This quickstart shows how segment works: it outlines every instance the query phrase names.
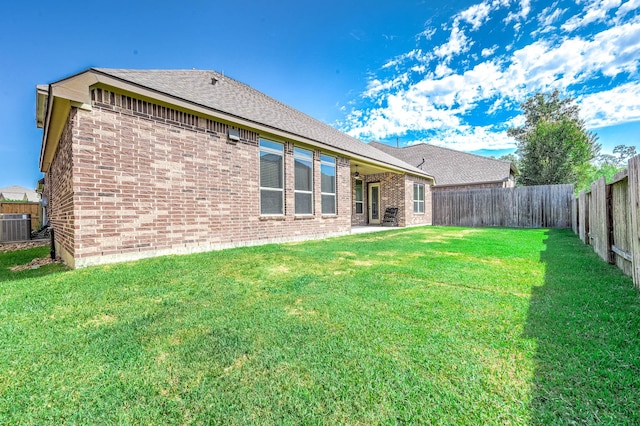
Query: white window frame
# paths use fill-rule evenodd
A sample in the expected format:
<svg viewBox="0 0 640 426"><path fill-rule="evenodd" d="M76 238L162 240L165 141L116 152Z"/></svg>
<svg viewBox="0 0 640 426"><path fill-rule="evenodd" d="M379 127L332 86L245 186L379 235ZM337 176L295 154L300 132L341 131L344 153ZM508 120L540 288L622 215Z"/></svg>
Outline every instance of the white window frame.
<svg viewBox="0 0 640 426"><path fill-rule="evenodd" d="M282 188L265 187L261 186L261 172L259 169L259 177L260 181L259 185L260 195L260 212L261 216L284 216L285 212L285 201L284 197L285 177L285 157L284 144L282 143L260 138L259 143L259 167L261 167L260 160L261 153L263 152L280 155L282 158L282 177L281 175ZM282 201L282 209L281 213L262 213L262 191L279 192L281 193ZM280 145L283 149L278 150L262 145L262 141Z"/></svg>
<svg viewBox="0 0 640 426"><path fill-rule="evenodd" d="M337 215L337 188L338 184L337 179L337 161L336 157L333 157L322 153L320 157L321 161L321 176L322 174L322 166L329 166L333 167L334 171L334 193L322 192L322 181L321 184L321 202L322 214L327 215ZM323 208L324 204L322 202L322 195L329 195L334 197L334 212L330 213L325 213ZM330 158L334 161L326 161L322 158Z"/></svg>
<svg viewBox="0 0 640 426"><path fill-rule="evenodd" d="M420 183L414 183L413 188L413 209L414 213L419 214L425 214L425 185ZM418 189L417 194L419 198L416 198L416 189Z"/></svg>
<svg viewBox="0 0 640 426"><path fill-rule="evenodd" d="M359 200L358 201L357 193L357 189L354 188L355 192L354 196L355 202L355 214L364 214L364 182L361 180L357 179L355 182L356 187L359 183L361 187L360 195L361 199ZM362 211L358 212L358 206L361 206L360 210Z"/></svg>
<svg viewBox="0 0 640 426"><path fill-rule="evenodd" d="M313 152L314 151L298 147L294 147L294 199L295 201L295 194L307 194L311 195L311 213L299 213L295 210L295 215L300 216L312 216L314 213L314 198L313 194L314 180L314 167ZM295 189L295 175L296 171L295 166L295 162L297 160L309 162L311 166L311 190L309 191ZM308 153L308 157L301 154L303 153ZM297 209L297 203L294 207L294 209Z"/></svg>

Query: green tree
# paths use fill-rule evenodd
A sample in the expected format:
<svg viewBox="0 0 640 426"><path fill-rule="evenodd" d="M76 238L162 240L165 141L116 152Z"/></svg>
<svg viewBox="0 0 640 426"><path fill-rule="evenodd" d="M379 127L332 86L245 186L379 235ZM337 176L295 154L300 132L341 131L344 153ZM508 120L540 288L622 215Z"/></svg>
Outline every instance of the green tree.
<svg viewBox="0 0 640 426"><path fill-rule="evenodd" d="M613 150L613 154L616 155L617 153L617 157L613 157L616 159L616 165L619 167L626 167L628 159L629 159L637 154L635 146L617 145Z"/></svg>
<svg viewBox="0 0 640 426"><path fill-rule="evenodd" d="M604 177L607 182L611 182L614 175L627 167L627 163L628 159L636 155L636 146L617 145L613 150L613 154L600 153L597 157L595 163L591 166L591 170L588 176L584 181L580 182L576 185L576 192L589 189L591 184L602 177Z"/></svg>
<svg viewBox="0 0 640 426"><path fill-rule="evenodd" d="M508 134L516 139L520 173L517 180L520 185L573 184L577 186L587 180L593 172L591 162L599 154L600 147L596 142L596 135L586 130L584 121L579 118L579 108L572 98L560 98L560 91L556 90L550 94L537 93L528 99L521 105L525 118L525 126L509 129Z"/></svg>
<svg viewBox="0 0 640 426"><path fill-rule="evenodd" d="M507 161L511 162L516 168L519 168L519 162L520 160L516 154L517 153L508 153L510 154L505 154L497 158L498 160Z"/></svg>

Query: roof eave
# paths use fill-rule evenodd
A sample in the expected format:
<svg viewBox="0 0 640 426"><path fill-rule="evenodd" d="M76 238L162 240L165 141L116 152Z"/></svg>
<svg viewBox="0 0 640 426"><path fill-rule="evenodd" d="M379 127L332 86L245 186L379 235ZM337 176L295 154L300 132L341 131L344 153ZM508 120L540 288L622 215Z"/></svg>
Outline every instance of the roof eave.
<svg viewBox="0 0 640 426"><path fill-rule="evenodd" d="M504 179L488 181L474 182L462 182L458 183L440 184L435 185L434 187L443 187L464 186L472 186L479 185L494 184L503 183L508 181L508 178L504 178Z"/></svg>
<svg viewBox="0 0 640 426"><path fill-rule="evenodd" d="M49 85L38 85L36 88L36 124L38 128L44 128L46 114L47 104L49 92Z"/></svg>
<svg viewBox="0 0 640 426"><path fill-rule="evenodd" d="M264 123L259 122L226 112L179 97L109 74L102 70L92 68L87 70L96 74L98 82L106 85L142 95L148 98L155 99L166 103L175 105L211 116L259 130L281 137L291 139L297 139L302 142L313 146L317 146L354 159L367 161L384 168L434 180L433 176L421 171L412 170L411 165L407 164L408 168L399 167L379 160L330 145L328 143L316 140L294 133L282 130Z"/></svg>
<svg viewBox="0 0 640 426"><path fill-rule="evenodd" d="M37 125L44 129L39 165L42 172L48 172L51 163L70 110L72 106L91 110L91 104L89 87L97 81L93 73L89 69L50 84L37 86Z"/></svg>
<svg viewBox="0 0 640 426"><path fill-rule="evenodd" d="M99 84L138 94L148 98L156 100L230 122L242 125L287 139L296 139L300 142L315 146L358 160L366 161L387 169L425 178L435 181L434 177L420 170L413 170L412 166L407 163L407 168L397 166L377 159L336 147L324 142L279 129L269 125L251 120L219 110L136 83L109 74L101 70L91 68L46 86L38 86L38 102L43 104L42 111L38 109L38 123L42 123L44 130L43 141L40 159L40 167L43 172L47 171L50 163L47 159L52 157L51 151L55 151L62 127L59 122L55 132L50 131L52 116L56 122L66 117L71 106L79 107L87 110L91 110L90 87ZM47 92L43 89L48 86Z"/></svg>

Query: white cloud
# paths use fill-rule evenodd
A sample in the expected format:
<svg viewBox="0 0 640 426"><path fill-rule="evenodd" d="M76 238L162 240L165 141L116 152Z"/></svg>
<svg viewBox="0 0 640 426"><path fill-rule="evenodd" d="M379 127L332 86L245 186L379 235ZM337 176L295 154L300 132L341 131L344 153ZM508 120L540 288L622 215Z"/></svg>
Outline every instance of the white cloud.
<svg viewBox="0 0 640 426"><path fill-rule="evenodd" d="M560 37L555 35L523 45L517 36L514 42L514 51L497 56L498 45L470 51L475 42L462 30L465 22L477 30L492 17L492 11L509 6L509 0L495 0L492 4L485 1L453 16L448 40L430 50L414 49L387 62L385 68L395 67L397 76L389 80L372 78L364 94L368 106L351 111L342 127L353 136L365 139L380 139L409 135L417 142L424 141L465 150L514 148L514 141L507 137L504 129L521 125L523 118L519 114L496 126L472 126L467 121L470 116L490 116L499 120L535 91L549 91L556 88L569 93L594 92L588 85L596 78L599 85L616 77L635 81L614 89L577 97L589 127L598 127L640 119L640 83L635 83L640 72L640 17L636 14L629 18L631 9L639 0L629 0L617 9L616 16L627 16L626 23L616 25L613 18L606 21L606 29L596 33ZM557 2L536 15L541 34L561 24L567 9L557 9ZM571 25L580 25L598 15L595 11L612 11L621 0L603 0L588 3ZM517 12L510 12L508 19L516 30L532 12L529 0L519 0ZM453 56L459 56L461 66L452 61Z"/></svg>
<svg viewBox="0 0 640 426"><path fill-rule="evenodd" d="M640 8L640 0L629 0L622 4L616 12L615 17L615 22L620 24L620 20L628 13L632 11Z"/></svg>
<svg viewBox="0 0 640 426"><path fill-rule="evenodd" d="M411 60L426 61L427 59L423 53L422 49L414 49L410 51L401 55L399 55L392 59L386 62L382 67L382 69L394 67L399 65L407 61Z"/></svg>
<svg viewBox="0 0 640 426"><path fill-rule="evenodd" d="M416 36L416 40L418 40L418 41L422 38L426 39L428 42L434 36L436 32L436 28L430 27L429 27L424 30L418 34Z"/></svg>
<svg viewBox="0 0 640 426"><path fill-rule="evenodd" d="M582 118L585 120L587 127L592 128L603 127L628 122L640 120L640 83L636 82L631 82L606 91L599 92L581 96L576 100L580 106Z"/></svg>
<svg viewBox="0 0 640 426"><path fill-rule="evenodd" d="M538 20L541 26L546 27L550 26L554 23L559 19L561 15L565 13L567 9L561 9L557 8L558 2L556 1L553 5L543 10Z"/></svg>
<svg viewBox="0 0 640 426"><path fill-rule="evenodd" d="M558 3L557 1L550 6L544 9L540 14L538 18L539 28L531 34L535 37L541 34L545 34L556 30L556 26L554 25L559 18L568 10L566 9L558 8Z"/></svg>
<svg viewBox="0 0 640 426"><path fill-rule="evenodd" d="M497 76L500 72L497 64L493 62L484 62L461 75L454 74L441 78L426 78L404 90L385 96L386 106L362 111L347 119L351 129L348 133L356 137L383 139L394 134L404 134L409 131L458 128L461 124L459 116L472 109L478 100L491 98L496 92L497 86L486 83L485 79Z"/></svg>
<svg viewBox="0 0 640 426"><path fill-rule="evenodd" d="M393 79L383 82L377 79L373 79L368 82L367 89L362 96L369 98L375 98L379 96L381 92L385 92L395 88L397 88L404 84L408 81L408 74L404 73Z"/></svg>
<svg viewBox="0 0 640 426"><path fill-rule="evenodd" d="M521 21L525 21L531 10L530 0L519 0L519 10L516 12L510 12L504 22L508 24L515 21L514 28L517 32L521 27Z"/></svg>
<svg viewBox="0 0 640 426"><path fill-rule="evenodd" d="M435 72L435 76L439 78L442 77L449 75L454 71L450 68L444 63L441 63L436 66Z"/></svg>
<svg viewBox="0 0 640 426"><path fill-rule="evenodd" d="M410 70L414 72L420 73L424 74L426 71L426 66L423 64L419 64L421 65L416 65L412 66Z"/></svg>
<svg viewBox="0 0 640 426"><path fill-rule="evenodd" d="M491 115L494 114L502 108L505 104L506 103L505 98L497 98L489 108L486 113Z"/></svg>
<svg viewBox="0 0 640 426"><path fill-rule="evenodd" d="M407 144L412 145L419 143L427 143L445 147L462 151L475 151L483 149L493 150L506 149L512 149L516 148L516 144L514 140L507 135L506 131L497 131L491 126L468 126L464 125L454 129L448 129L436 137L430 137L413 140Z"/></svg>
<svg viewBox="0 0 640 426"><path fill-rule="evenodd" d="M351 134L355 136L367 136L379 139L416 130L439 129L460 125L460 115L471 111L480 101L492 99L509 99L513 102L522 102L529 93L540 90L547 91L556 88L565 89L598 73L614 76L622 72L637 72L639 64L637 60L640 50L640 22L613 28L599 33L590 41L575 37L556 45L543 41L536 41L514 52L505 67L496 61L485 61L462 73L453 73L445 64L440 64L441 70L407 86L409 82L407 74L385 83L373 79L364 95L373 98L384 92L388 94L377 100L380 106L369 111L365 116L351 117ZM490 112L495 113L499 105L493 100L494 107Z"/></svg>
<svg viewBox="0 0 640 426"><path fill-rule="evenodd" d="M634 23L630 23L615 27L597 34L594 38L593 42L588 43L585 47L584 53L586 57L587 64L602 71L604 75L612 77L624 72L631 73L637 73L640 66L640 62L638 59L640 56L640 19Z"/></svg>
<svg viewBox="0 0 640 426"><path fill-rule="evenodd" d="M447 42L433 49L433 53L438 57L444 59L446 63L451 60L453 56L468 51L473 43L457 25L453 25L449 39Z"/></svg>
<svg viewBox="0 0 640 426"><path fill-rule="evenodd" d="M497 49L499 45L495 45L490 48L483 48L481 52L481 54L483 57L487 57L493 55Z"/></svg>
<svg viewBox="0 0 640 426"><path fill-rule="evenodd" d="M509 67L506 72L512 89L516 90L520 89L520 95L537 90L545 90L553 88L565 89L574 84L582 82L601 73L606 76L612 77L624 72L636 73L640 64L637 59L640 55L640 23L630 23L603 31L595 35L592 41L577 37L566 39L559 44L553 44L543 40L532 43L514 52Z"/></svg>
<svg viewBox="0 0 640 426"><path fill-rule="evenodd" d="M574 31L575 29L583 27L595 22L599 22L604 21L607 17L608 11L621 5L621 0L590 0L583 10L584 14L574 16L561 26L562 29L569 32Z"/></svg>
<svg viewBox="0 0 640 426"><path fill-rule="evenodd" d="M477 30L487 19L489 15L491 8L488 2L481 2L483 3L476 4L461 12L457 16L459 20L465 21L471 25L473 30Z"/></svg>
<svg viewBox="0 0 640 426"><path fill-rule="evenodd" d="M507 120L503 123L504 128L521 127L526 123L526 118L523 114L519 114Z"/></svg>

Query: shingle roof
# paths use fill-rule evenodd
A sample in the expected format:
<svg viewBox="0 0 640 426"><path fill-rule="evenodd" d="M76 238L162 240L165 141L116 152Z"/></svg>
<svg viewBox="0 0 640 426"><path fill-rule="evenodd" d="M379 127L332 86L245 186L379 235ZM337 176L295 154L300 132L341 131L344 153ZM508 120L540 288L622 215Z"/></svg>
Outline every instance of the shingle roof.
<svg viewBox="0 0 640 426"><path fill-rule="evenodd" d="M39 202L40 198L39 194L34 190L26 188L19 186L11 186L4 188L0 188L0 199L3 199L15 201L16 200L34 202Z"/></svg>
<svg viewBox="0 0 640 426"><path fill-rule="evenodd" d="M512 168L511 162L499 160L454 150L424 143L397 148L377 142L371 142L370 145L378 149L421 168L429 174L435 177L437 185L470 184L484 182L496 182L508 179Z"/></svg>
<svg viewBox="0 0 640 426"><path fill-rule="evenodd" d="M272 98L238 81L213 71L195 70L138 70L94 68L95 71L171 96L266 126L300 136L355 155L362 158L377 161L416 174L428 176L426 172L398 158L383 152ZM212 78L218 79L216 84L212 84Z"/></svg>

